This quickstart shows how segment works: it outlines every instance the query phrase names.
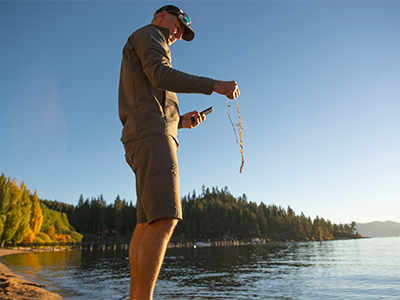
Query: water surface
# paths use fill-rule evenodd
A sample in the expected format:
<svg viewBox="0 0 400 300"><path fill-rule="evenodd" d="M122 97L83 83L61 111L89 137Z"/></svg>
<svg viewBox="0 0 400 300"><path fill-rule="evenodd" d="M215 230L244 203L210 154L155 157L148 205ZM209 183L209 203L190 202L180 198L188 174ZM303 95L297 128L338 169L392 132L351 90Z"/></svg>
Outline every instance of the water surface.
<svg viewBox="0 0 400 300"><path fill-rule="evenodd" d="M327 241L321 245L317 242L197 248L169 248L157 283L154 298L159 299L361 299L400 299L400 237L355 240ZM92 251L49 252L16 254L2 257L1 261L16 273L25 276L28 280L49 285L48 290L60 294L66 299L84 300L89 299L129 299L129 264L127 250L94 250Z"/></svg>

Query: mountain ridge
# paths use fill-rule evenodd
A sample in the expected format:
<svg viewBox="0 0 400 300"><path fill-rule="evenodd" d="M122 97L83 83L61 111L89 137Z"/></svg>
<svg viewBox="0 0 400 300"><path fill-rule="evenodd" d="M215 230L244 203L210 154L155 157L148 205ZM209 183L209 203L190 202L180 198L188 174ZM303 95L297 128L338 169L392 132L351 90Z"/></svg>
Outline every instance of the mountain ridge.
<svg viewBox="0 0 400 300"><path fill-rule="evenodd" d="M358 233L362 235L364 237L383 237L400 236L400 223L399 223L392 221L388 220L383 222L381 221L375 221L367 223L356 223L355 227Z"/></svg>

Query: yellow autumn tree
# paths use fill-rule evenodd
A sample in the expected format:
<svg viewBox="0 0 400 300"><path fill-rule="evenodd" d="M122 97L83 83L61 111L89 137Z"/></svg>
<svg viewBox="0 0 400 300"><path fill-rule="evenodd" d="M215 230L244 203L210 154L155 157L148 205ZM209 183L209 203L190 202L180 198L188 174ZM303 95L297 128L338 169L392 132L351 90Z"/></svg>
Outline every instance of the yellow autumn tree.
<svg viewBox="0 0 400 300"><path fill-rule="evenodd" d="M39 200L38 199L37 192L36 189L33 197L32 200L32 211L30 223L31 228L33 231L36 236L40 231L43 222L43 218L42 209L41 209Z"/></svg>
<svg viewBox="0 0 400 300"><path fill-rule="evenodd" d="M31 199L32 202L30 219L29 224L30 227L29 232L27 236L25 236L23 241L26 243L33 243L36 237L39 233L41 229L43 222L43 215L39 200L37 195L37 191L35 190L34 194Z"/></svg>
<svg viewBox="0 0 400 300"><path fill-rule="evenodd" d="M21 221L21 217L22 215L18 204L21 200L24 193L24 191L19 188L15 178L10 185L10 202L5 215L4 227L1 238L1 241L10 241L13 237L18 228Z"/></svg>
<svg viewBox="0 0 400 300"><path fill-rule="evenodd" d="M19 210L20 214L20 221L16 230L13 237L12 237L11 241L15 243L19 243L23 241L24 237L27 236L30 230L30 224L31 209L32 203L30 197L30 193L29 189L26 188L24 181L23 180L19 189L23 192L20 200L17 204L17 209Z"/></svg>
<svg viewBox="0 0 400 300"><path fill-rule="evenodd" d="M0 241L3 231L4 227L4 223L6 219L6 216L10 201L11 201L11 185L9 177L8 180L3 172L0 178Z"/></svg>

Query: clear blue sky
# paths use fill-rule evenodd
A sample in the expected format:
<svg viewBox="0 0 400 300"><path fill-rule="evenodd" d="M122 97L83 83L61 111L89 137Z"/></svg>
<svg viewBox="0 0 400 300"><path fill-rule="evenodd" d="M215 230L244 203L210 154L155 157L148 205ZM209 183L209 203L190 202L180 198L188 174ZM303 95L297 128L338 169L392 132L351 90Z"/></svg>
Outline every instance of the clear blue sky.
<svg viewBox="0 0 400 300"><path fill-rule="evenodd" d="M202 186L222 188L226 186L235 197L247 194L248 201L292 207L297 214L303 213L313 218L317 215L336 223L400 220L400 2L366 1L294 1L290 2L258 1L201 1L161 2L157 1L83 2L2 2L0 6L0 172L25 183L32 192L36 189L40 198L59 201L76 205L81 193L85 199L102 195L109 204L118 196L136 202L134 176L124 159L124 152L120 139L121 127L117 109L119 74L122 49L129 35L135 30L149 23L155 10L165 4L176 4L191 16L196 36L192 42L178 41L171 48L173 65L176 69L221 80L237 80L241 91L239 100L244 130L243 135L245 162L243 173L239 175L240 151L225 110L226 98L219 95L178 95L182 112L214 106L214 112L196 129L179 131L179 165L182 197L195 190L199 195Z"/></svg>

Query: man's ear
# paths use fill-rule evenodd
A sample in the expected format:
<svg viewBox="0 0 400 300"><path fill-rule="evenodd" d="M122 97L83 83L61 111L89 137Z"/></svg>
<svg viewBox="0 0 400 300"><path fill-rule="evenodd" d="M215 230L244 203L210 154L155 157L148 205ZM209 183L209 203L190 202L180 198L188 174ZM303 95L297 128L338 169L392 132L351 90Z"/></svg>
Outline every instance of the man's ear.
<svg viewBox="0 0 400 300"><path fill-rule="evenodd" d="M158 25L162 24L166 17L167 17L168 13L164 11L163 11L159 13L156 18L153 19L151 23L157 25Z"/></svg>
<svg viewBox="0 0 400 300"><path fill-rule="evenodd" d="M159 15L159 18L162 20L168 17L168 13L166 11L162 11Z"/></svg>
<svg viewBox="0 0 400 300"><path fill-rule="evenodd" d="M158 25L162 24L167 17L168 17L168 13L165 11L161 11L163 12L160 12L155 20L153 20L152 24L154 24Z"/></svg>

